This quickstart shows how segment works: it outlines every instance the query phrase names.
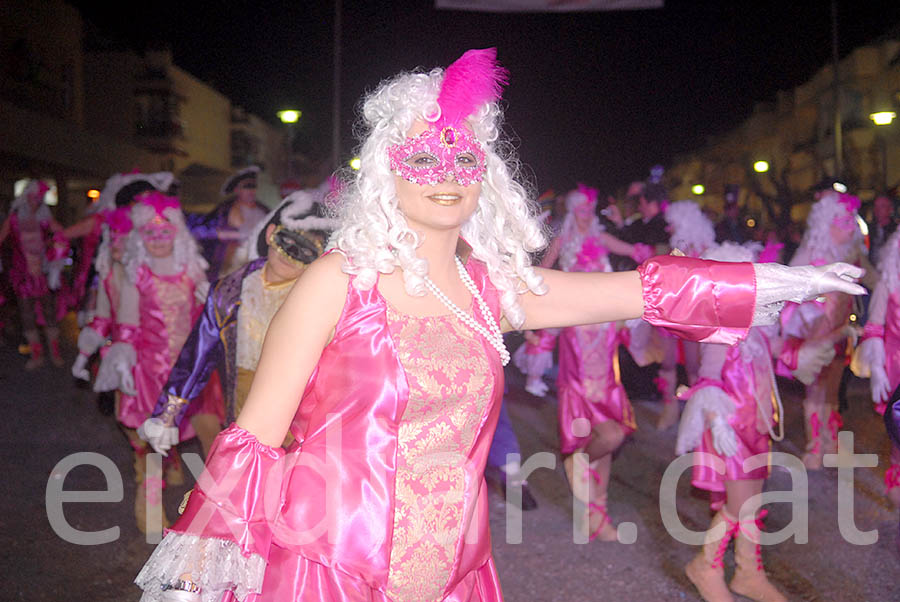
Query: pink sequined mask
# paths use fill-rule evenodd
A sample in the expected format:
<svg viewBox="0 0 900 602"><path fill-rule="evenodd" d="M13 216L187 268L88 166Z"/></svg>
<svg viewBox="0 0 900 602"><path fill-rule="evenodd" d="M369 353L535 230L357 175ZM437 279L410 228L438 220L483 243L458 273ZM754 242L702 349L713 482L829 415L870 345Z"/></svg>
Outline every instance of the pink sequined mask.
<svg viewBox="0 0 900 602"><path fill-rule="evenodd" d="M388 150L391 171L396 175L412 183L433 185L454 181L462 186L468 186L474 182L481 182L486 171L485 155L476 139L467 129L449 126L438 129L433 126L424 132L406 140L405 144L391 145Z"/></svg>

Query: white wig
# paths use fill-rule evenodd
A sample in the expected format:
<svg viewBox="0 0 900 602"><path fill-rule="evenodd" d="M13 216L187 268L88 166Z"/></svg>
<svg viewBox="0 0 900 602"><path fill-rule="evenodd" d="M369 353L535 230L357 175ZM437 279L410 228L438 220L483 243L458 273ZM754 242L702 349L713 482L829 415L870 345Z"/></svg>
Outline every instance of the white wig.
<svg viewBox="0 0 900 602"><path fill-rule="evenodd" d="M23 219L32 215L28 199L31 194L39 193L42 186L46 187L46 184L39 180L31 180L25 187L20 195L16 197L10 207L10 212L16 212L19 219ZM34 214L35 219L41 222L52 220L52 214L48 206L43 200Z"/></svg>
<svg viewBox="0 0 900 602"><path fill-rule="evenodd" d="M398 206L394 177L389 166L388 147L403 143L416 120L435 120L441 114L437 99L445 71L436 69L429 72L403 73L383 82L364 99L358 132L363 141L359 154L362 166L342 188L335 210L341 224L329 243L345 254L344 272L356 275L355 286L364 289L374 286L378 272L391 274L397 266L402 267L407 294L424 297L426 289L423 278L428 272L427 261L415 255L422 240L410 227ZM514 179L519 166L510 147L500 142L502 111L496 103L487 103L467 118L467 124L484 148L487 169L476 211L462 229L462 235L472 248L474 257L485 263L492 281L499 291L502 311L513 326L520 326L526 318L518 302L518 294L530 290L538 295L546 292L546 286L533 269L529 254L545 247L546 240L532 204L524 187Z"/></svg>
<svg viewBox="0 0 900 602"><path fill-rule="evenodd" d="M582 248L585 238L595 237L605 230L595 213L591 217L591 222L586 233L582 234L578 228L574 211L580 205L590 199L581 191L576 189L568 192L565 198L567 213L560 228L559 267L567 272L576 264L578 255Z"/></svg>
<svg viewBox="0 0 900 602"><path fill-rule="evenodd" d="M878 266L881 280L887 286L887 290L892 292L895 291L900 283L900 229L897 229L888 239L881 248Z"/></svg>
<svg viewBox="0 0 900 602"><path fill-rule="evenodd" d="M717 245L714 243L703 252L701 256L704 259L726 262L755 262L763 247L758 243L753 242L742 244L727 241Z"/></svg>
<svg viewBox="0 0 900 602"><path fill-rule="evenodd" d="M715 243L715 230L713 224L702 211L696 202L687 200L670 203L665 212L665 219L670 228L670 247L679 249L689 256L697 257Z"/></svg>
<svg viewBox="0 0 900 602"><path fill-rule="evenodd" d="M165 219L176 226L177 230L174 243L174 252L175 266L178 271L186 270L188 276L193 282L197 283L206 281L205 271L209 265L201 255L197 243L186 226L184 215L180 209L175 207L166 207L162 214ZM132 231L128 234L123 261L126 273L130 281L135 283L140 266L149 262L150 257L146 250L143 240L139 231L141 227L154 218L156 211L153 207L139 202L131 209Z"/></svg>
<svg viewBox="0 0 900 602"><path fill-rule="evenodd" d="M853 262L859 257L863 242L863 236L861 230L857 227L849 241L842 245L836 245L830 233L830 228L834 220L850 213L855 218L859 217L857 211L840 201L840 193L833 191L826 191L818 202L814 204L807 219L807 226L800 245L790 263L792 265L807 265L815 263Z"/></svg>

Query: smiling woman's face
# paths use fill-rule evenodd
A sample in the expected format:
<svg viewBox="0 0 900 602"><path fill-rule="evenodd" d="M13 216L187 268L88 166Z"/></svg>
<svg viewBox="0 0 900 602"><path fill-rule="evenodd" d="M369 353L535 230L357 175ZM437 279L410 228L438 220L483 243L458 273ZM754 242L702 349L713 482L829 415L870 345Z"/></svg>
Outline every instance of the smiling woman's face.
<svg viewBox="0 0 900 602"><path fill-rule="evenodd" d="M399 207L411 228L416 231L441 230L461 227L475 211L481 192L481 182L475 179L474 172L484 170L484 157L462 145L453 157L453 167L443 165L444 177L437 182L432 175L441 168L442 158L424 149L408 148L403 145L406 150L402 169L395 170L395 185ZM407 141L427 131L428 127L423 121L417 121L407 134ZM432 177L414 177L418 171L428 171ZM423 183L429 179L435 183ZM409 181L415 179L422 183Z"/></svg>

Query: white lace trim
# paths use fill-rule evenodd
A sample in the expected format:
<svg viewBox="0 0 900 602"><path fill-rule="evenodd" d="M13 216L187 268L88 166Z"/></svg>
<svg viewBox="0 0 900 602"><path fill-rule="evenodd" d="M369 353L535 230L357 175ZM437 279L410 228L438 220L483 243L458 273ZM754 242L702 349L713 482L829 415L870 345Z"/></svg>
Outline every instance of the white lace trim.
<svg viewBox="0 0 900 602"><path fill-rule="evenodd" d="M122 387L122 377L117 367L118 363L132 368L136 363L136 352L133 346L129 343L117 342L110 346L106 354L101 361L95 381L94 386L94 391L98 392L113 391Z"/></svg>
<svg viewBox="0 0 900 602"><path fill-rule="evenodd" d="M163 594L162 586L178 580L182 575L191 574L191 580L201 586L201 602L218 602L224 592L232 591L237 600L242 601L251 593L260 593L266 568L266 560L254 553L248 558L243 555L235 542L214 538L169 532L158 545L134 581L144 592L139 602L161 602Z"/></svg>

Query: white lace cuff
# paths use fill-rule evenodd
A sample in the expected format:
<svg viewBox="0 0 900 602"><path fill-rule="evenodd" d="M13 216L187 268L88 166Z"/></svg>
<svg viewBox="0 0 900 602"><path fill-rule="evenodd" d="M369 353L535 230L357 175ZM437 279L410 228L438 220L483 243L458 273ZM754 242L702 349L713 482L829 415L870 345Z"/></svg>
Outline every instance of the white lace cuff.
<svg viewBox="0 0 900 602"><path fill-rule="evenodd" d="M136 352L133 346L129 343L118 342L111 345L108 351L101 361L98 371L94 386L94 391L98 392L113 391L121 387L121 375L117 367L120 364L133 367L136 363Z"/></svg>
<svg viewBox="0 0 900 602"><path fill-rule="evenodd" d="M735 411L735 403L725 391L717 386L711 385L697 389L686 403L679 426L676 444L676 454L681 455L687 453L699 446L707 426L707 414L719 416L726 421Z"/></svg>
<svg viewBox="0 0 900 602"><path fill-rule="evenodd" d="M186 574L190 574L190 580L199 585L202 602L218 602L224 592L232 591L236 600L243 601L250 593L260 593L266 568L266 561L256 553L245 558L236 542L221 539L169 532L158 545L136 578L134 583L144 590L140 602L161 602L163 592L162 587L179 579Z"/></svg>
<svg viewBox="0 0 900 602"><path fill-rule="evenodd" d="M92 355L106 342L106 338L99 334L95 329L90 326L86 326L80 330L77 345L80 353L88 356Z"/></svg>

